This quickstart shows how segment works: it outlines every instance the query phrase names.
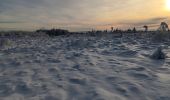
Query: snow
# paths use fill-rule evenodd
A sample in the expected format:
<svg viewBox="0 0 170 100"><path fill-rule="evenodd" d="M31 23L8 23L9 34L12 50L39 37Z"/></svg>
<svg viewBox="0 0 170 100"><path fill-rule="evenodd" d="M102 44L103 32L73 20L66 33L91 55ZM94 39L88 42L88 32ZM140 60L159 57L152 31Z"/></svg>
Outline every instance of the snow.
<svg viewBox="0 0 170 100"><path fill-rule="evenodd" d="M69 37L60 36L52 38L46 37L32 37L11 39L7 39L7 45L1 42L0 57L0 100L170 100L170 60L168 57L163 60L159 60L151 59L150 57L155 50L161 45L164 46L163 50L168 56L170 51L169 47L170 43L155 43L147 38L137 38L132 36L131 38L125 36L121 39L117 37L116 39L111 35L107 36L102 37L98 36L93 37L89 36L67 36Z"/></svg>

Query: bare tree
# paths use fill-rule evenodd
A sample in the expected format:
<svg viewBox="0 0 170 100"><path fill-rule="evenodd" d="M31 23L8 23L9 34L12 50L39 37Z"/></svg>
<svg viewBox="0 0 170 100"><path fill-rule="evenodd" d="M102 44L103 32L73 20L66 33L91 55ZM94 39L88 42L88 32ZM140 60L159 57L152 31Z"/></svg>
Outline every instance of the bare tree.
<svg viewBox="0 0 170 100"><path fill-rule="evenodd" d="M143 27L145 30L146 33L148 31L148 27L149 26L145 25Z"/></svg>

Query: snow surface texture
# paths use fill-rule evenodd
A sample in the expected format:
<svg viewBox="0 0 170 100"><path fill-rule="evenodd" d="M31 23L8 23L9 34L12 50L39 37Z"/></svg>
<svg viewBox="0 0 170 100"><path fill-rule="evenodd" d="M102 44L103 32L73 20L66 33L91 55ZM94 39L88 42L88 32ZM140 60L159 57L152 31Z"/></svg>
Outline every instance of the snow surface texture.
<svg viewBox="0 0 170 100"><path fill-rule="evenodd" d="M7 40L9 42L5 46L2 44L0 52L0 100L170 100L170 61L169 57L164 60L154 60L149 57L155 50L159 45L164 45L164 51L168 57L170 50L169 48L170 44L168 43L153 43L146 39L141 39L124 37L123 39L117 38L113 38L112 36L100 37L71 36L67 37L60 36L53 38L42 37L36 38L23 38Z"/></svg>

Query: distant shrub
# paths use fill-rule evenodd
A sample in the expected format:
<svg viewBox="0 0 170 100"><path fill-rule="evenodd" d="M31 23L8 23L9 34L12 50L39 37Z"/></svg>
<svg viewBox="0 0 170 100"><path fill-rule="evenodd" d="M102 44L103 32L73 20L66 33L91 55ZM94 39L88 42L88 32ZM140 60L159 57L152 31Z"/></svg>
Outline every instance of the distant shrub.
<svg viewBox="0 0 170 100"><path fill-rule="evenodd" d="M35 32L43 32L50 36L55 36L66 35L70 32L68 30L58 29L53 29L49 30L38 30Z"/></svg>
<svg viewBox="0 0 170 100"><path fill-rule="evenodd" d="M0 40L0 47L2 47L2 48L10 45L11 43L12 42L8 39L2 38Z"/></svg>
<svg viewBox="0 0 170 100"><path fill-rule="evenodd" d="M69 33L67 30L56 29L52 29L52 30L47 31L47 34L50 36L54 36L65 35Z"/></svg>

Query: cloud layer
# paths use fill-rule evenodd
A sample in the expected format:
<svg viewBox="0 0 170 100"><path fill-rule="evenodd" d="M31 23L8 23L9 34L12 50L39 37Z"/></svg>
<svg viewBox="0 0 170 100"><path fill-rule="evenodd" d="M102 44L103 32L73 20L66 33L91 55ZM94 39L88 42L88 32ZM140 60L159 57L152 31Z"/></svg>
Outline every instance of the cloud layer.
<svg viewBox="0 0 170 100"><path fill-rule="evenodd" d="M150 0L149 2L145 2L142 0L0 0L0 28L4 28L29 29L34 29L42 27L50 28L55 27L62 28L66 28L75 31L84 30L88 30L91 28L95 28L99 26L109 26L109 24L114 25L123 24L127 25L128 24L134 25L139 22L139 24L148 24L157 23L161 20L165 20L168 19L160 16L168 16L166 15L157 14L157 11L153 10L155 8L160 7L161 3L162 2L157 2L154 0ZM150 7L151 2L155 6ZM148 9L148 12L146 12L146 9ZM151 14L155 14L152 17Z"/></svg>

